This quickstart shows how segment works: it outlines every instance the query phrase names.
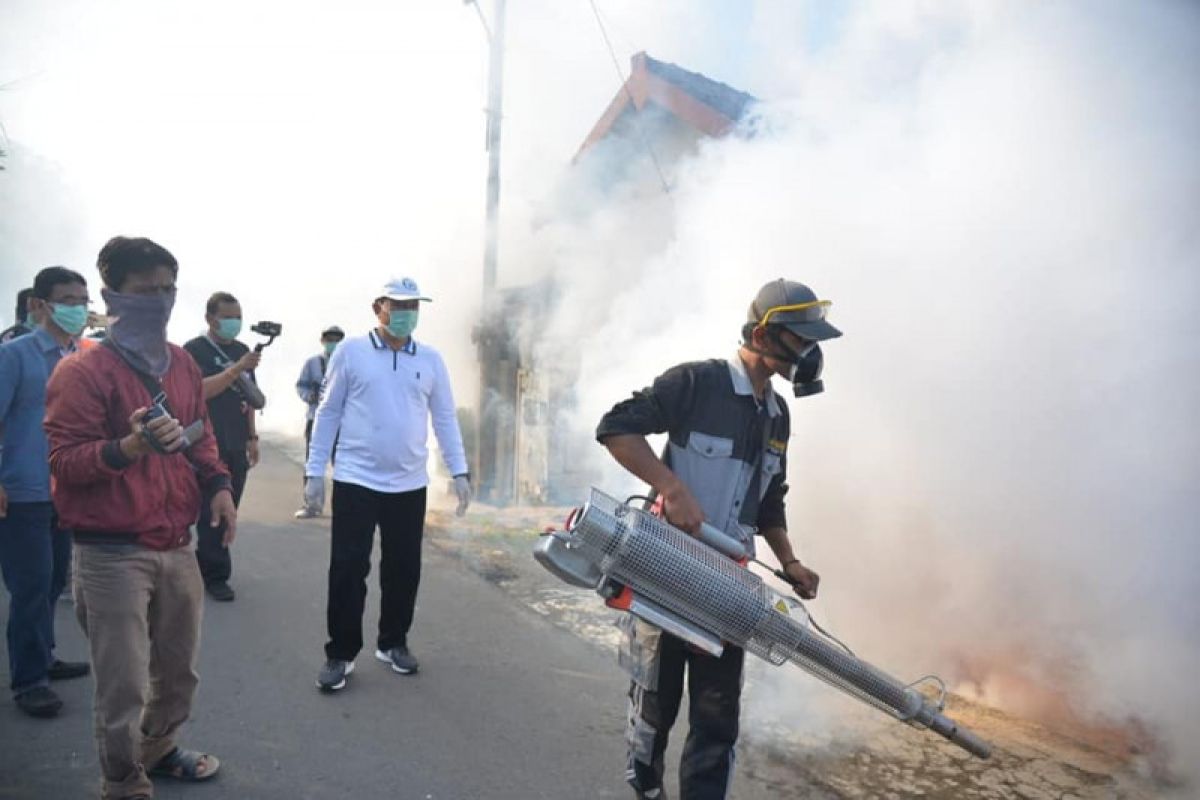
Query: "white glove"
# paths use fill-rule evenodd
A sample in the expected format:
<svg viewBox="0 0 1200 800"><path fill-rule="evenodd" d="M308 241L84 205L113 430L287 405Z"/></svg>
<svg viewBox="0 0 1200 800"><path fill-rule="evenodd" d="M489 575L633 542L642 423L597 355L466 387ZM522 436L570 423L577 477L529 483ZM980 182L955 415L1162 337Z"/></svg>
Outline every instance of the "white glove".
<svg viewBox="0 0 1200 800"><path fill-rule="evenodd" d="M323 509L325 502L325 487L323 477L318 477L310 476L305 478L304 489L304 503L306 508L311 512L320 513Z"/></svg>
<svg viewBox="0 0 1200 800"><path fill-rule="evenodd" d="M464 515L472 499L472 488L468 476L464 475L454 476L454 490L458 499L458 503L455 514L460 517Z"/></svg>

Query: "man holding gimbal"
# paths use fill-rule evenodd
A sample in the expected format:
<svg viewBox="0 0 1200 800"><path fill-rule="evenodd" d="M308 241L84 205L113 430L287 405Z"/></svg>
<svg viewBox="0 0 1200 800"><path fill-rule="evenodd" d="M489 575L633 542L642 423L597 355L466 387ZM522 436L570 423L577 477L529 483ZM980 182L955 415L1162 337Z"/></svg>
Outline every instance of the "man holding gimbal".
<svg viewBox="0 0 1200 800"><path fill-rule="evenodd" d="M235 506L239 504L246 482L248 470L257 464L259 457L258 437L256 432L254 410L261 407L261 396L253 383L253 372L260 363L261 353L250 349L236 338L242 330L242 311L238 299L226 292L215 292L207 302L205 319L208 326L206 333L187 342L184 347L200 367L206 401L221 459L229 469ZM235 593L228 583L232 570L231 553L223 543L224 527L213 527L207 509L202 509L198 529L197 558L206 589L215 600L226 602L235 600Z"/></svg>
<svg viewBox="0 0 1200 800"><path fill-rule="evenodd" d="M220 766L215 756L178 747L177 731L189 716L198 679L196 668L204 593L195 557L190 551L190 528L204 505L223 524L229 542L236 535L236 516L226 467L220 462L207 419L200 372L193 360L165 337L175 299L178 264L170 252L148 239L117 237L106 244L97 258L110 325L106 342L60 361L47 383L45 429L49 440L53 500L64 527L75 532L75 610L89 642L95 685L95 728L105 798L149 798L154 792L148 774L195 781L213 778Z"/></svg>

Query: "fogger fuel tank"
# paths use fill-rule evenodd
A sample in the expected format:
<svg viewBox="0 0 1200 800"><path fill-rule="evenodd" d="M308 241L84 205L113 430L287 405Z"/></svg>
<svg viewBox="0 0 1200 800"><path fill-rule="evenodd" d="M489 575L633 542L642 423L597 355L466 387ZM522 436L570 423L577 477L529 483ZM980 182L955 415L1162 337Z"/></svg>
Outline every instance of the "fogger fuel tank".
<svg viewBox="0 0 1200 800"><path fill-rule="evenodd" d="M776 665L791 662L834 687L910 725L931 730L980 758L989 758L990 745L943 714L943 699L932 700L912 685L901 682L854 655L810 626L802 607L766 585L760 577L726 555L655 516L593 489L588 503L573 516L566 529L542 536L535 549L535 559L560 579L610 597L621 591L628 611L710 653L718 656L728 642Z"/></svg>

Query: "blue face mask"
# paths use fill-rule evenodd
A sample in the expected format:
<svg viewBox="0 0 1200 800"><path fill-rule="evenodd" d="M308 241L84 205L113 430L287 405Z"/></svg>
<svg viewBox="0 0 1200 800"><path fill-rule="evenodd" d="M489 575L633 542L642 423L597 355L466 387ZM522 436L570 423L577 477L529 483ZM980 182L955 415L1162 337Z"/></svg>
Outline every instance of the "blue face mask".
<svg viewBox="0 0 1200 800"><path fill-rule="evenodd" d="M336 341L328 341L323 343L324 351L327 356L331 356L336 349L339 343Z"/></svg>
<svg viewBox="0 0 1200 800"><path fill-rule="evenodd" d="M66 333L72 337L77 336L82 332L86 324L88 316L88 308L83 305L69 305L57 303L50 303L51 312L50 317L53 322Z"/></svg>
<svg viewBox="0 0 1200 800"><path fill-rule="evenodd" d="M403 339L409 337L416 326L418 318L418 311L405 309L392 309L389 313L389 321L387 326L389 333L398 338Z"/></svg>
<svg viewBox="0 0 1200 800"><path fill-rule="evenodd" d="M217 320L218 325L217 330L218 337L224 340L234 340L239 334L242 327L242 320L239 318L221 318Z"/></svg>

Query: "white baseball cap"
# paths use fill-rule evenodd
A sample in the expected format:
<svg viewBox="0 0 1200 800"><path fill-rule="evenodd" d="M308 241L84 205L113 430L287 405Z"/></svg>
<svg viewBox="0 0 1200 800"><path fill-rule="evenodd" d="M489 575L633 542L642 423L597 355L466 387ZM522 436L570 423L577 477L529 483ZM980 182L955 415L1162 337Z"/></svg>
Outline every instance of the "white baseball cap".
<svg viewBox="0 0 1200 800"><path fill-rule="evenodd" d="M400 277L389 280L377 297L400 301L413 300L432 302L431 298L422 296L415 280L410 277Z"/></svg>

